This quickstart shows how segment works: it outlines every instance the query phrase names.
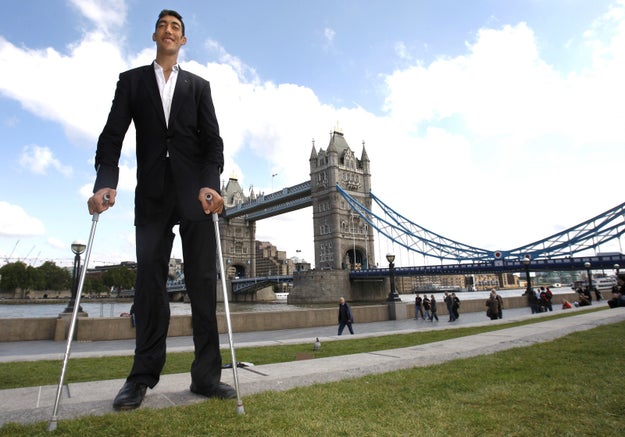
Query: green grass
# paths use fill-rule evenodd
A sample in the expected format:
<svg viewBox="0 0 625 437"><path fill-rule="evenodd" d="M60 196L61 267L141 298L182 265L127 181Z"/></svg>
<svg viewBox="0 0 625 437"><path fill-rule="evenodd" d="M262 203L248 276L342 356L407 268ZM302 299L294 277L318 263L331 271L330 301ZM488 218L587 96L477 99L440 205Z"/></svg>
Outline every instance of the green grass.
<svg viewBox="0 0 625 437"><path fill-rule="evenodd" d="M438 330L348 340L325 342L320 351L313 353L316 358L337 356L407 347L487 332L560 318L573 316L581 312L571 312L516 322L475 327ZM0 389L14 388L57 384L62 362L54 360L0 363ZM125 378L132 364L132 356L112 356L95 358L71 358L68 364L65 381L71 383ZM249 362L259 365L294 361L298 352L312 353L311 343L287 345L258 347L236 348L237 361ZM169 353L163 374L188 373L193 357L193 352ZM231 362L229 353L222 353L225 364ZM606 310L606 308L585 310L585 312Z"/></svg>
<svg viewBox="0 0 625 437"><path fill-rule="evenodd" d="M6 424L0 431L0 436L55 435L86 436L110 435L163 436L227 435L292 436L306 435L371 436L417 435L434 436L529 436L546 435L571 436L596 435L603 436L622 435L625 423L622 407L625 403L621 372L625 365L624 322L568 335L551 342L443 364L294 389L286 392L267 392L244 397L246 415L237 415L232 401L209 400L195 405L158 410L142 409L127 413L60 421L58 430L52 435L46 431L47 422L30 425ZM423 333L429 335L468 335L475 327ZM358 340L339 341L341 351ZM386 337L385 345L395 337L408 337L400 335ZM329 348L333 343L325 342L322 349ZM19 367L25 363L12 363Z"/></svg>

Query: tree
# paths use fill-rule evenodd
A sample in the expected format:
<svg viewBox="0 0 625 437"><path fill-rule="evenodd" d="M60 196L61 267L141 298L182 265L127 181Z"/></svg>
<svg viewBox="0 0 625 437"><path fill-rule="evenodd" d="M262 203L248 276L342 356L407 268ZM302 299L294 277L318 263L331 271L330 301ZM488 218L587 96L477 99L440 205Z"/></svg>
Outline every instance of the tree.
<svg viewBox="0 0 625 437"><path fill-rule="evenodd" d="M101 277L85 277L84 291L92 294L95 293L98 297L102 294L109 294L109 288L103 282Z"/></svg>
<svg viewBox="0 0 625 437"><path fill-rule="evenodd" d="M66 290L70 288L72 278L69 271L57 266L53 261L47 261L36 269L41 272L43 280L42 288L34 288L40 290L51 290L55 291Z"/></svg>
<svg viewBox="0 0 625 437"><path fill-rule="evenodd" d="M102 276L102 281L106 286L110 287L114 287L118 289L130 289L134 287L136 276L136 272L126 267L115 267L105 272Z"/></svg>
<svg viewBox="0 0 625 437"><path fill-rule="evenodd" d="M30 265L29 264L26 268L27 285L24 288L28 290L45 290L45 277L42 271Z"/></svg>
<svg viewBox="0 0 625 437"><path fill-rule="evenodd" d="M6 264L0 268L0 273L1 277L0 284L0 289L7 291L14 291L18 289L26 289L29 285L29 281L26 263L20 261Z"/></svg>

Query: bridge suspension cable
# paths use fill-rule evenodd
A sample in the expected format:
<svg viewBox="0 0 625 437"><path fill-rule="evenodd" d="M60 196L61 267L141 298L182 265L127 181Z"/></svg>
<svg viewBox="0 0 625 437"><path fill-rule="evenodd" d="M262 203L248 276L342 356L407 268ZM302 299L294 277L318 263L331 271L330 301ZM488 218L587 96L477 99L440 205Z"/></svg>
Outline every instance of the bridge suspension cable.
<svg viewBox="0 0 625 437"><path fill-rule="evenodd" d="M449 239L420 226L394 210L371 192L370 197L382 210L384 218L373 212L337 185L337 190L356 213L378 232L407 250L440 260L459 262L466 261L477 262L498 259L521 259L528 256L534 259L545 259L554 257L571 256L591 249L595 249L605 243L618 238L625 232L625 202L599 215L577 225L538 241L508 250L489 250L465 244Z"/></svg>

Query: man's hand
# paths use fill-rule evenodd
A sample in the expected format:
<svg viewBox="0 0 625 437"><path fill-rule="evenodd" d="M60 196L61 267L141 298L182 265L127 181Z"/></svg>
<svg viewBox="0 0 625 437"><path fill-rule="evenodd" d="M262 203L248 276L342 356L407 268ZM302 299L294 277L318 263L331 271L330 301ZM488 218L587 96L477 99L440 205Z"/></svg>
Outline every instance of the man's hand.
<svg viewBox="0 0 625 437"><path fill-rule="evenodd" d="M88 206L89 212L92 216L95 213L102 213L115 204L116 190L111 188L102 188L95 193L88 200Z"/></svg>
<svg viewBox="0 0 625 437"><path fill-rule="evenodd" d="M208 215L212 213L221 213L223 209L224 200L217 191L207 187L204 187L200 189L198 198L200 202L205 213Z"/></svg>

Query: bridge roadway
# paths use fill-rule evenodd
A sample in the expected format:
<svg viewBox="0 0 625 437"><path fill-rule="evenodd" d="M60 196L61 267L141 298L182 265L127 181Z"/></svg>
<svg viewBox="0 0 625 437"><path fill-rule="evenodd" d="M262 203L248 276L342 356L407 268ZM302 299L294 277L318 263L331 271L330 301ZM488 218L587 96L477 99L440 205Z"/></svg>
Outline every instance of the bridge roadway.
<svg viewBox="0 0 625 437"><path fill-rule="evenodd" d="M591 270L606 269L613 270L616 264L625 267L625 254L610 254L585 257L574 257L532 260L527 267L521 260L496 260L491 261L440 265L434 266L394 267L394 276L450 275L461 274L479 274L512 272L537 271L559 271L586 270L585 263L589 261ZM390 275L390 268L379 268L375 269L350 270L350 279L360 279L386 277Z"/></svg>
<svg viewBox="0 0 625 437"><path fill-rule="evenodd" d="M521 260L494 260L490 262L456 264L449 264L434 266L394 267L394 276L451 275L481 274L511 272L524 272L527 268ZM616 264L625 267L625 254L612 254L587 257L575 257L548 259L540 259L532 260L527 267L531 271L557 271L586 270L585 263L590 262L592 270L605 269L612 270ZM242 295L252 293L271 284L293 283L293 275L275 275L266 277L242 278L231 280L233 295ZM386 277L390 275L390 268L378 268L374 269L350 270L349 277L353 280L363 280Z"/></svg>
<svg viewBox="0 0 625 437"><path fill-rule="evenodd" d="M250 221L256 221L282 214L307 207L312 205L311 190L311 182L307 181L290 187L286 187L279 191L265 195L260 195L254 199L225 209L223 217L227 219L243 216Z"/></svg>

